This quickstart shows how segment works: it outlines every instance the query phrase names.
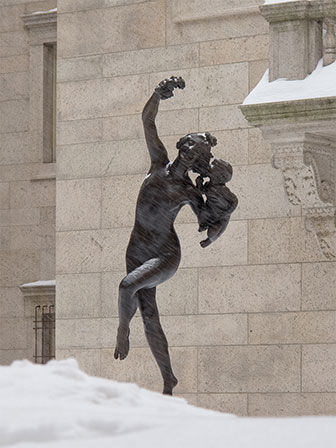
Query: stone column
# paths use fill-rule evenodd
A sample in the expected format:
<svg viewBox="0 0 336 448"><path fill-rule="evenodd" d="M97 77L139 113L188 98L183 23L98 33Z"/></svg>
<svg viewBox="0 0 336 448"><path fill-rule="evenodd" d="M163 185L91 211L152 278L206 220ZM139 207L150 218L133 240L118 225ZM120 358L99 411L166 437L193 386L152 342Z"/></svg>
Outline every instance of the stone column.
<svg viewBox="0 0 336 448"><path fill-rule="evenodd" d="M324 55L323 62L325 66L335 62L336 58L336 22L335 18L331 18L331 19L326 20L326 34L324 40Z"/></svg>
<svg viewBox="0 0 336 448"><path fill-rule="evenodd" d="M313 6L317 6L308 0L276 4L264 5L260 8L263 17L269 22L270 30L270 46L269 55L270 61L269 80L272 81L279 78L286 78L290 80L299 79L303 79L314 70L323 53L322 32L322 21L320 16L315 11Z"/></svg>

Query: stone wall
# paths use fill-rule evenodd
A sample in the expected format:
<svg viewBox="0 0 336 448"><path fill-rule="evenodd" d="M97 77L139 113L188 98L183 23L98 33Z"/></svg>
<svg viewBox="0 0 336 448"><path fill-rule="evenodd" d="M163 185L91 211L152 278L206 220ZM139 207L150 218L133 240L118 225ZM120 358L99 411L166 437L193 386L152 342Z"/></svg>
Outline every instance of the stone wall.
<svg viewBox="0 0 336 448"><path fill-rule="evenodd" d="M46 10L56 6L56 0L31 1L27 0L0 0L0 7L0 225L0 364L8 364L14 359L30 357L32 352L31 337L27 337L27 330L32 335L32 321L27 329L24 317L24 299L18 287L23 283L55 277L55 178L54 164L42 164L42 155L31 142L30 127L31 120L30 103L31 86L33 81L30 72L29 58L30 50L28 31L24 27L21 16L39 10Z"/></svg>
<svg viewBox="0 0 336 448"><path fill-rule="evenodd" d="M216 243L204 250L200 248L196 220L189 209L182 210L175 226L181 241L183 255L179 271L170 281L158 288L158 303L170 347L173 367L179 382L176 393L199 405L242 415L291 415L336 413L335 263L326 262L312 234L306 231L300 207L290 204L285 194L281 172L270 167L271 154L258 129L248 126L238 106L261 77L268 65L268 25L256 9L263 1L231 0L201 0L58 0L58 88L57 215L57 358L75 356L87 372L122 381L133 381L144 387L161 391L161 377L145 340L140 316L135 317L131 329L131 352L123 363L113 359L117 320L117 288L124 274L124 255L134 218L136 196L149 164L142 131L141 110L158 81L174 74L185 77L187 88L159 107L158 128L172 160L176 155L175 142L189 131L210 131L219 138L214 154L231 162L235 168L231 187L241 201L226 232Z"/></svg>

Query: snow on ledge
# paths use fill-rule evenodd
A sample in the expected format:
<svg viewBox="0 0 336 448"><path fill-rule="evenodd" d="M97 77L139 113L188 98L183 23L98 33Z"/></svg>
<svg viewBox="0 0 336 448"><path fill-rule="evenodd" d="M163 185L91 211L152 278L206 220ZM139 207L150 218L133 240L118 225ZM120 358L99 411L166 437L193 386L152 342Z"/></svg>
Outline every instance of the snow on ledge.
<svg viewBox="0 0 336 448"><path fill-rule="evenodd" d="M55 8L45 11L36 11L30 14L32 15L43 14L47 14L55 12L57 12L57 8Z"/></svg>
<svg viewBox="0 0 336 448"><path fill-rule="evenodd" d="M271 4L286 3L295 1L299 1L297 0L265 0L264 2L265 6L267 4Z"/></svg>
<svg viewBox="0 0 336 448"><path fill-rule="evenodd" d="M324 67L321 58L315 70L303 80L294 80L280 79L270 82L268 80L268 74L268 69L259 83L244 100L243 105L277 102L316 98L331 97L336 96L336 62Z"/></svg>
<svg viewBox="0 0 336 448"><path fill-rule="evenodd" d="M31 287L48 286L56 286L56 280L42 280L40 281L33 282L31 283L27 283L20 286L22 287Z"/></svg>

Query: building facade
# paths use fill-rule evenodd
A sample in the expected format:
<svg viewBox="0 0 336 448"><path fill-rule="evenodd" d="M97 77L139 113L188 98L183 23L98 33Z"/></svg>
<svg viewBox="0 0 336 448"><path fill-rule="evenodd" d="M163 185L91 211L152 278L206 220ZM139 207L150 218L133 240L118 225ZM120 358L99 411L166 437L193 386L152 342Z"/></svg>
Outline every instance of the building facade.
<svg viewBox="0 0 336 448"><path fill-rule="evenodd" d="M304 207L289 200L282 170L272 166L273 142L262 137L263 123L254 120L240 106L269 66L269 40L274 47L274 37L259 9L264 0L62 0L54 1L0 0L0 129L1 135L0 158L0 362L5 365L18 358L33 358L34 312L37 306L52 305L53 283L45 281L56 279L56 359L74 356L86 372L121 381L131 381L160 392L162 379L145 340L141 318L137 314L131 325L131 350L125 362L114 361L113 355L117 325L117 295L119 282L125 274L124 255L133 222L137 193L149 166L141 119L142 108L158 82L174 74L186 79L186 88L160 106L157 127L172 160L177 156L176 141L188 132L209 131L219 139L213 154L232 163L235 174L229 186L239 198L239 204L224 235L207 249L201 249L196 218L187 207L180 212L175 225L182 245L182 261L176 276L158 288L158 302L162 324L169 342L174 372L180 381L175 392L193 404L243 415L293 415L336 414L336 264L333 257L326 257L314 232L307 231ZM297 16L289 25L297 24Z"/></svg>
<svg viewBox="0 0 336 448"><path fill-rule="evenodd" d="M48 57L49 51L56 46L56 12L52 13L49 25L42 19L40 24L33 27L23 18L34 12L56 7L56 2L0 1L0 8L0 196L0 233L1 237L0 276L0 364L7 364L16 359L25 358L33 359L34 349L33 317L35 309L33 304L36 300L25 299L19 287L23 284L41 280L55 279L55 206L56 168L53 159L54 144L50 139L54 129L47 129L47 123L54 127L52 118L53 82L49 79L55 69L54 58ZM39 296L41 292L35 291L35 297ZM50 297L50 290L46 296Z"/></svg>

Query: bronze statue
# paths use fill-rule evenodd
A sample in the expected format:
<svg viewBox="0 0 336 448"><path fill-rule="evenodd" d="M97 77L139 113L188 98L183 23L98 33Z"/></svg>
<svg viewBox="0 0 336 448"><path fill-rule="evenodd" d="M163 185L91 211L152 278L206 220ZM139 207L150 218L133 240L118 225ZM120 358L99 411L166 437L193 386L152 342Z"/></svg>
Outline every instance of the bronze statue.
<svg viewBox="0 0 336 448"><path fill-rule="evenodd" d="M214 235L222 233L224 224L221 216L211 216L214 209L212 198L216 193L217 181L210 178L210 185L203 185L203 178L211 174L210 159L212 158L211 147L216 145L216 138L209 133L193 133L181 138L177 144L178 156L172 164L169 160L166 149L158 136L155 121L160 101L172 97L175 88L183 89L186 85L182 78L172 77L161 82L145 105L142 115L146 141L151 161L151 165L142 185L137 200L135 221L126 253L127 276L121 281L119 289L119 324L114 358L124 360L129 352L129 327L131 320L139 306L144 323L145 333L151 350L161 371L164 384L163 393L172 395L173 389L178 382L172 370L168 349L168 344L160 323L159 314L156 302L156 286L171 278L179 266L181 255L180 244L174 228L174 222L179 210L188 203L198 218L200 230L209 229L209 240L214 240ZM194 185L187 174L191 170L199 174L198 186ZM206 205L203 198L203 190L211 193ZM222 227L217 227L220 221ZM223 191L218 192L223 196Z"/></svg>

